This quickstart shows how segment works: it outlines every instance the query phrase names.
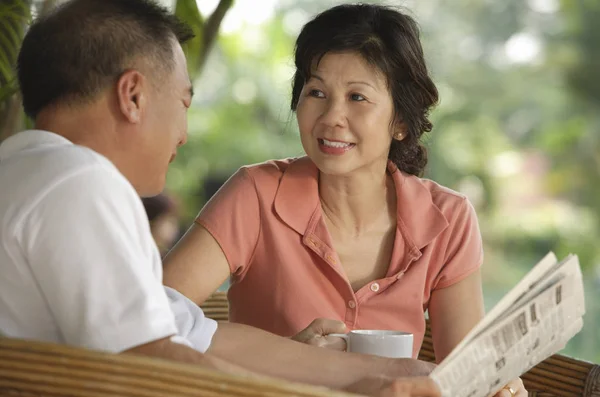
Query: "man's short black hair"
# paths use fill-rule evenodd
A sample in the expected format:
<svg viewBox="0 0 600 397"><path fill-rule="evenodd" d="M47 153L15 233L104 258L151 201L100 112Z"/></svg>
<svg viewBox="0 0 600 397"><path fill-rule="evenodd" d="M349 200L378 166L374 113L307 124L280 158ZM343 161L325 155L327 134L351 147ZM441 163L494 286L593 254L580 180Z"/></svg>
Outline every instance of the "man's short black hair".
<svg viewBox="0 0 600 397"><path fill-rule="evenodd" d="M140 61L157 70L172 70L174 63L173 40L183 43L193 37L192 30L167 10L150 0L72 0L63 4L31 25L24 39L18 58L18 76L25 112L34 120L40 111L49 105L89 101L126 71Z"/></svg>

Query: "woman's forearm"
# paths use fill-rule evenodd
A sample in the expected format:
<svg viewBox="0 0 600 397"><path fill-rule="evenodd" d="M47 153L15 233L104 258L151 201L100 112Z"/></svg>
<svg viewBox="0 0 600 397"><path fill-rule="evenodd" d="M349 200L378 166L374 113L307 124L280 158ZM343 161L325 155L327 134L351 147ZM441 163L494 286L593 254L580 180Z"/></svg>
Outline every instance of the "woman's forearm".
<svg viewBox="0 0 600 397"><path fill-rule="evenodd" d="M338 389L346 388L360 379L369 376L383 376L393 378L407 376L428 375L433 368L433 364L410 359L391 359L373 356L341 352L310 346L251 327L232 323L220 323L209 349L207 353L260 374L286 379L292 381L325 386Z"/></svg>

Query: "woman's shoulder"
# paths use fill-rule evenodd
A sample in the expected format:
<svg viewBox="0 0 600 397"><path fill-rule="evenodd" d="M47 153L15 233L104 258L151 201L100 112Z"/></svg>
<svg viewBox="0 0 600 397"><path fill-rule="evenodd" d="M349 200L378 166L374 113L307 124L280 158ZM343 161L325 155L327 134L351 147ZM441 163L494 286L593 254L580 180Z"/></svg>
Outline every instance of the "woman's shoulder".
<svg viewBox="0 0 600 397"><path fill-rule="evenodd" d="M244 166L240 168L240 171L245 173L252 178L255 182L266 183L271 182L278 183L284 174L291 168L298 169L304 168L309 166L308 162L306 161L307 157L298 157L294 158L274 159L259 163Z"/></svg>
<svg viewBox="0 0 600 397"><path fill-rule="evenodd" d="M424 178L413 177L412 178L416 179L418 184L419 184L427 190L431 196L432 203L435 205L446 215L455 211L459 211L463 212L471 207L471 203L466 195L441 184L430 179Z"/></svg>

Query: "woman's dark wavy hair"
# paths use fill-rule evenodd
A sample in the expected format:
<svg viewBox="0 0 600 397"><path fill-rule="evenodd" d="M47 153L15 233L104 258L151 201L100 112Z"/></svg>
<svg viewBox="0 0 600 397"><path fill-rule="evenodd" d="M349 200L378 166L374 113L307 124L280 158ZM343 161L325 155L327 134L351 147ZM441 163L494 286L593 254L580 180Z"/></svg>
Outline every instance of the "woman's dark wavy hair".
<svg viewBox="0 0 600 397"><path fill-rule="evenodd" d="M401 142L393 138L388 157L403 171L418 176L422 175L427 163L427 152L420 140L423 133L432 131L432 124L428 118L430 109L438 103L438 92L428 73L419 36L419 28L414 19L390 7L367 4L353 4L336 6L321 13L304 26L296 42L295 51L295 63L296 71L293 78L291 108L295 112L303 86L310 78L312 67L328 52L356 52L385 76L394 106L393 124L403 123L405 127L405 137Z"/></svg>

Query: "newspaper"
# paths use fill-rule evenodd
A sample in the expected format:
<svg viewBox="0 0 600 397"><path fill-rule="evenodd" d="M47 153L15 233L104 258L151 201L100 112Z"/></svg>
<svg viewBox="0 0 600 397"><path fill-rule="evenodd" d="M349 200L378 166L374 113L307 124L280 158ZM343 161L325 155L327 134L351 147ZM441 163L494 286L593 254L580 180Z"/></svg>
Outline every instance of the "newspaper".
<svg viewBox="0 0 600 397"><path fill-rule="evenodd" d="M495 306L445 359L435 369L430 375L438 384L444 397L483 397L493 395L510 381L553 354L564 348L567 342L582 329L585 309L582 275L577 255L569 255L559 263L554 253L549 253Z"/></svg>

